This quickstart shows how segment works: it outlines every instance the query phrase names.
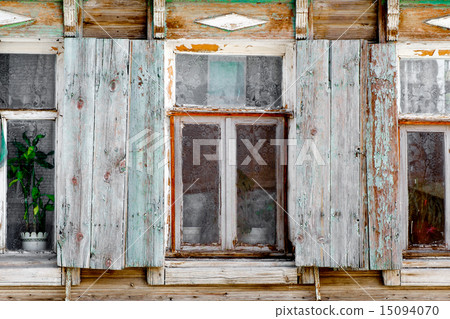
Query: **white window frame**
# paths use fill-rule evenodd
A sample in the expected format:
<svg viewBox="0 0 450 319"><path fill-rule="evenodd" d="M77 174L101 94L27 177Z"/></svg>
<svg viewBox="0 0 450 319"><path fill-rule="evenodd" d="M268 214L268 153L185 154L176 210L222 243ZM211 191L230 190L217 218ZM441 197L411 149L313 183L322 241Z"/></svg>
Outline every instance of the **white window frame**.
<svg viewBox="0 0 450 319"><path fill-rule="evenodd" d="M284 195L285 188L284 183L285 173L281 160L286 157L286 145L282 143L276 147L277 156L276 171L277 186L276 223L276 251L270 250L268 245L234 245L237 237L237 210L236 165L230 159L236 157L236 143L229 143L236 140L236 125L255 123L255 118L242 117L238 116L231 117L205 116L179 116L174 119L175 145L175 195L176 199L175 204L175 251L218 251L265 252L269 253L283 251L285 248ZM218 155L221 160L219 164L219 174L221 178L220 201L219 236L221 240L220 246L204 245L182 245L181 241L182 231L182 201L183 187L181 170L182 172L182 134L181 129L184 124L218 124L221 129L221 137L219 141ZM260 119L258 125L276 125L276 139L284 140L284 118L278 117Z"/></svg>
<svg viewBox="0 0 450 319"><path fill-rule="evenodd" d="M0 54L56 54L55 77L55 110L0 110L0 116L2 123L3 133L6 140L7 138L7 121L12 120L55 120L55 167L54 172L55 178L54 180L55 198L57 198L56 177L60 168L58 164L59 152L58 137L60 134L60 129L58 123L58 111L62 105L64 76L63 52L63 44L57 40L45 40L41 41L33 40L25 40L19 42L11 41L0 42ZM2 226L0 229L0 255L7 253L15 254L15 252L7 252L6 247L7 218L6 213L6 199L8 186L7 183L7 165L5 164L0 170L0 222ZM55 203L54 217L55 219L53 232L56 236L56 227L57 205ZM52 244L52 249L56 252L56 238Z"/></svg>

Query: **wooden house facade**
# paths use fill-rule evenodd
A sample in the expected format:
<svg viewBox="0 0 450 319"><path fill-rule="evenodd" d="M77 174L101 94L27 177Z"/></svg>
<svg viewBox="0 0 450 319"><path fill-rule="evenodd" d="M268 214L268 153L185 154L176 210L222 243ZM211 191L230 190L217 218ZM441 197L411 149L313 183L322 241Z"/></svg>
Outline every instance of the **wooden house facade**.
<svg viewBox="0 0 450 319"><path fill-rule="evenodd" d="M16 237L24 223L14 210L21 205L6 161L0 169L0 300L449 300L450 294L450 197L450 157L450 38L450 2L434 0L212 0L43 0L17 1L1 0L0 5L0 116L9 158L15 154L14 147L26 132L45 135L41 147L55 167L43 177L45 192L54 195L54 209L46 212L45 222L49 236L45 253L23 252Z"/></svg>

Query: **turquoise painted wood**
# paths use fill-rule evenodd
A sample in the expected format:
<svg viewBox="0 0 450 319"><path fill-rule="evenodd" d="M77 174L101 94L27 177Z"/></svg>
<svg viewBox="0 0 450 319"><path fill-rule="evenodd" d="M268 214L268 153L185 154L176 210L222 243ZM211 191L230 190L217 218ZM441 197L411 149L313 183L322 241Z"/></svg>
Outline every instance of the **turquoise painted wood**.
<svg viewBox="0 0 450 319"><path fill-rule="evenodd" d="M96 67L94 71L96 76L95 90L95 118L92 196L92 204L90 262L90 268L99 269L122 269L124 265L126 189L126 180L127 128L129 77L128 69L129 55L129 40L116 40L107 39L97 40L96 57Z"/></svg>
<svg viewBox="0 0 450 319"><path fill-rule="evenodd" d="M165 151L163 135L164 127L164 97L163 42L158 40L145 41L141 40L131 41L131 81L129 123L128 184L128 216L126 266L131 267L162 267L164 262L164 227L165 223L164 200L164 158Z"/></svg>
<svg viewBox="0 0 450 319"><path fill-rule="evenodd" d="M129 50L129 40L65 39L65 88L64 101L60 114L60 131L61 163L57 182L58 202L57 240L58 248L58 264L65 267L107 269L120 269L124 267L126 180L126 166L125 161L126 153L129 76L128 72Z"/></svg>
<svg viewBox="0 0 450 319"><path fill-rule="evenodd" d="M361 184L361 164L364 160L361 155L361 147L362 105L364 105L364 96L362 88L367 88L360 75L361 56L367 52L363 51L364 41L299 41L297 47L297 104L295 112L295 119L297 135L296 188L296 210L294 214L297 231L294 241L296 249L296 266L305 266L364 268L366 259L364 250L365 234L364 230L365 212ZM308 140L313 142L323 160L322 164L314 155L313 148L309 147L309 153L304 148ZM303 157L309 155L308 160Z"/></svg>
<svg viewBox="0 0 450 319"><path fill-rule="evenodd" d="M94 123L95 113L95 89L96 43L96 39L65 39L64 74L64 96L63 105L59 110L60 116L58 120L59 132L58 144L60 149L57 177L57 243L58 265L64 267L89 268L90 264L91 221L93 164Z"/></svg>
<svg viewBox="0 0 450 319"><path fill-rule="evenodd" d="M398 143L397 93L396 89L397 85L397 67L396 44L374 44L370 46L369 71L369 111L367 125L367 174L369 229L369 247L370 269L400 269L402 256L399 231L400 221L399 210L397 209L398 191L399 152Z"/></svg>

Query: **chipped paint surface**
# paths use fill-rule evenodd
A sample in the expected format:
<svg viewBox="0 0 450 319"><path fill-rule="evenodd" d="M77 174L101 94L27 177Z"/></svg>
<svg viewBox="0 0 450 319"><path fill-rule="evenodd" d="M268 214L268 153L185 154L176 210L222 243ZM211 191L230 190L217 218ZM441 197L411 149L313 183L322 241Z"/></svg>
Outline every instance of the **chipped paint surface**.
<svg viewBox="0 0 450 319"><path fill-rule="evenodd" d="M369 81L369 115L367 125L367 177L369 224L369 253L370 269L376 270L383 269L399 269L401 265L401 249L399 243L399 212L397 208L398 189L398 141L396 91L396 49L395 44L375 44L370 46Z"/></svg>
<svg viewBox="0 0 450 319"><path fill-rule="evenodd" d="M436 50L414 50L414 54L417 56L422 56L420 57L427 56L432 56L434 55Z"/></svg>
<svg viewBox="0 0 450 319"><path fill-rule="evenodd" d="M232 13L227 15L218 16L213 18L203 19L195 21L196 23L218 28L223 30L230 31L234 31L254 26L261 25L267 23L267 21L259 19L251 18L238 14Z"/></svg>
<svg viewBox="0 0 450 319"><path fill-rule="evenodd" d="M186 45L182 44L182 45L176 47L176 50L182 52L217 52L219 49L219 45L215 44L194 44Z"/></svg>

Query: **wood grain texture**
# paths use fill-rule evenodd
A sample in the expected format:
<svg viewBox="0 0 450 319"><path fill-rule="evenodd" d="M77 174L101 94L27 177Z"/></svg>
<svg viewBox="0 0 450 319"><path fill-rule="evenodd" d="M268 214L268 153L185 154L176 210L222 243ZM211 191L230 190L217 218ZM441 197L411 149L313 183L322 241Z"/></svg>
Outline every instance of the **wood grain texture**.
<svg viewBox="0 0 450 319"><path fill-rule="evenodd" d="M396 75L396 44L376 44L370 45L369 82L369 114L367 124L367 157L368 210L369 216L369 247L370 269L401 269L401 248L399 234L399 225L402 225L397 207L398 191L398 175L399 165L397 120Z"/></svg>
<svg viewBox="0 0 450 319"><path fill-rule="evenodd" d="M294 39L294 2L290 3L246 3L236 2L232 3L212 2L171 2L166 4L167 16L166 20L167 34L167 39L194 38L202 39L207 38L240 38L263 39ZM227 14L234 13L243 15L252 18L260 19L268 21L266 24L231 32L195 23L194 21Z"/></svg>
<svg viewBox="0 0 450 319"><path fill-rule="evenodd" d="M147 0L90 0L83 3L84 14L83 27L83 36L87 37L104 38L116 38L145 39L147 36Z"/></svg>
<svg viewBox="0 0 450 319"><path fill-rule="evenodd" d="M306 41L297 41L297 103L294 116L297 134L296 175L296 210L288 221L293 224L296 231L294 242L296 247L295 254L296 266L326 266L332 263L329 253L330 249L330 188L330 111L331 93L329 85L329 41L324 40ZM319 165L312 153L309 151L310 160L298 161L302 148L308 140L313 141L326 165Z"/></svg>
<svg viewBox="0 0 450 319"><path fill-rule="evenodd" d="M411 268L401 269L401 285L404 286L450 286L450 268L425 268L417 269Z"/></svg>
<svg viewBox="0 0 450 319"><path fill-rule="evenodd" d="M59 266L74 268L88 268L90 256L92 192L95 103L95 91L96 43L96 39L65 39L65 57L64 66L65 80L64 99L60 114L60 124L63 129L61 138L61 161L64 165L64 169L61 169L57 187L58 191L57 202L57 242L58 262Z"/></svg>
<svg viewBox="0 0 450 319"><path fill-rule="evenodd" d="M360 74L361 42L357 40L345 40L341 41L333 41L331 45L331 101L330 124L330 217L330 249L329 253L332 257L332 261L329 266L343 266L362 269L364 260L364 253L361 249L364 240L363 221L362 215L364 211L362 207L360 188L360 168L362 159L360 133L361 135L361 97Z"/></svg>
<svg viewBox="0 0 450 319"><path fill-rule="evenodd" d="M163 267L164 255L164 171L161 166L164 162L164 139L163 135L164 117L164 110L163 55L164 49L163 42L158 40L146 41L136 41L131 42L132 51L129 123L128 184L128 216L126 266L131 267Z"/></svg>
<svg viewBox="0 0 450 319"><path fill-rule="evenodd" d="M436 26L429 25L425 23L428 20L450 15L450 6L446 5L427 6L421 5L412 5L410 6L402 6L400 12L400 18L398 36L399 41L417 40L436 41L444 41L450 39L450 30Z"/></svg>
<svg viewBox="0 0 450 319"><path fill-rule="evenodd" d="M114 40L97 40L96 57L97 58L95 72L96 76L95 117L92 198L91 236L90 253L90 268L106 269L104 268L120 269L124 267L125 217L126 194L125 190L126 180L126 153L129 76L128 72L129 50L129 40Z"/></svg>
<svg viewBox="0 0 450 319"><path fill-rule="evenodd" d="M32 1L28 2L20 1L1 1L1 9L7 11L23 15L35 19L35 22L30 24L19 26L5 26L0 28L0 37L37 38L57 38L63 36L63 6L61 1L55 1Z"/></svg>
<svg viewBox="0 0 450 319"><path fill-rule="evenodd" d="M331 40L342 39L363 39L372 41L377 40L378 8L377 2L372 0L313 0L313 19L314 39L327 39Z"/></svg>

